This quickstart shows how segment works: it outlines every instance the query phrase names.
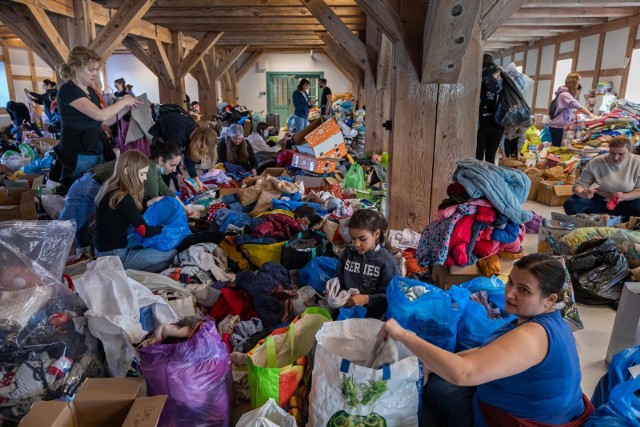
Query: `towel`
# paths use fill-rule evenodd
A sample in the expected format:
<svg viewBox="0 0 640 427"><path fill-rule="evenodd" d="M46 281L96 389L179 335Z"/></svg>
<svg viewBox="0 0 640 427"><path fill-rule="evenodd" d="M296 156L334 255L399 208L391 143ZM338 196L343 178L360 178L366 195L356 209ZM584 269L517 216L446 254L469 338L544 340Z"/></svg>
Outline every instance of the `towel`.
<svg viewBox="0 0 640 427"><path fill-rule="evenodd" d="M325 291L328 303L331 308L339 308L344 306L352 295L360 293L358 289L352 288L347 291L341 290L340 283L338 278L333 278L327 282Z"/></svg>

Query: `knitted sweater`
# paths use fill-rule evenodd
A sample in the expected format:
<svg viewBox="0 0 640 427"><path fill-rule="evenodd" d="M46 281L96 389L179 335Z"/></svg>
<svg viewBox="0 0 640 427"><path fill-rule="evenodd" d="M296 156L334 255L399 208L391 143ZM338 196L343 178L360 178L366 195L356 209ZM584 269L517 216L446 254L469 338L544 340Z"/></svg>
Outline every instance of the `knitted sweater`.
<svg viewBox="0 0 640 427"><path fill-rule="evenodd" d="M597 183L599 187L597 191L599 195L608 198L613 194L619 192L626 193L636 189L640 191L640 156L629 154L625 160L620 164L616 165L612 163L608 156L603 156L597 157L590 161L574 184L573 188L575 192L577 186L581 186L588 189L593 183Z"/></svg>

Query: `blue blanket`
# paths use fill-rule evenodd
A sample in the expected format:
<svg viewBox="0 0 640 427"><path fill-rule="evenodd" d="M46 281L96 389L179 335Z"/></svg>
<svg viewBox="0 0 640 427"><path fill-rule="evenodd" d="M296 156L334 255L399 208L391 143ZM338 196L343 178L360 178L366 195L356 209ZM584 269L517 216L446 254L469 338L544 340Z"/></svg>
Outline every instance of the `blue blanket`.
<svg viewBox="0 0 640 427"><path fill-rule="evenodd" d="M521 224L529 222L533 217L532 213L522 207L522 203L527 199L531 184L530 180L525 173L517 169L500 167L483 161L479 161L473 158L467 158L457 161L457 168L452 178L460 183L472 198L486 197L496 209L514 223Z"/></svg>

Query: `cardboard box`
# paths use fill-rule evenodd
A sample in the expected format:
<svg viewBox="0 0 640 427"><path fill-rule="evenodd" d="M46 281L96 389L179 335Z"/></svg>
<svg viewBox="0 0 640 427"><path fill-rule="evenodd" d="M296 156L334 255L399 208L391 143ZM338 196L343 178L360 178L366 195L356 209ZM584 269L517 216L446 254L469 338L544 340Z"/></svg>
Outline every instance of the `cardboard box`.
<svg viewBox="0 0 640 427"><path fill-rule="evenodd" d="M269 175L273 177L277 178L284 175L287 176L286 172L286 168L282 167L272 167L270 168L266 168L262 173L260 176L265 178Z"/></svg>
<svg viewBox="0 0 640 427"><path fill-rule="evenodd" d="M35 200L36 194L34 190L26 189L15 189L11 190L0 190L0 221L17 220L37 220L37 215Z"/></svg>
<svg viewBox="0 0 640 427"><path fill-rule="evenodd" d="M500 158L499 161L498 166L503 167L505 167L517 169L524 171L525 171L528 167L525 162L517 160L518 159L504 159Z"/></svg>
<svg viewBox="0 0 640 427"><path fill-rule="evenodd" d="M539 186L537 198L537 202L550 206L562 206L565 200L573 194L572 185L556 181L541 181Z"/></svg>
<svg viewBox="0 0 640 427"><path fill-rule="evenodd" d="M130 427L157 427L167 396L143 397L138 397L143 378L89 378L83 383L74 401L69 403L58 401L40 401L35 403L20 423L20 427L113 427L117 426Z"/></svg>
<svg viewBox="0 0 640 427"><path fill-rule="evenodd" d="M222 197L226 195L232 194L236 194L241 189L239 188L220 188L219 191L218 197Z"/></svg>
<svg viewBox="0 0 640 427"><path fill-rule="evenodd" d="M33 189L35 190L39 187L43 186L43 176L38 174L26 174L19 176L15 181L6 181L5 185L8 190L17 189Z"/></svg>
<svg viewBox="0 0 640 427"><path fill-rule="evenodd" d="M308 171L322 174L325 173L330 173L335 171L337 167L337 161L330 159L316 158L311 156L295 153L292 160L291 166L299 168Z"/></svg>
<svg viewBox="0 0 640 427"><path fill-rule="evenodd" d="M467 282L483 275L475 263L474 265L464 266L454 266L432 265L432 276L437 286L445 290L449 289L451 286Z"/></svg>
<svg viewBox="0 0 640 427"><path fill-rule="evenodd" d="M326 120L321 117L312 122L308 127L294 136L294 142L296 143L298 152L318 158L338 159L347 156L347 149L345 144L344 137L335 118L331 118Z"/></svg>
<svg viewBox="0 0 640 427"><path fill-rule="evenodd" d="M321 177L317 177L298 175L294 180L294 182L303 182L305 191L305 195L311 191L316 191L327 187L327 182L325 178Z"/></svg>
<svg viewBox="0 0 640 427"><path fill-rule="evenodd" d="M538 176L529 176L531 183L531 185L527 200L533 201L537 200L540 184L543 180L543 178Z"/></svg>

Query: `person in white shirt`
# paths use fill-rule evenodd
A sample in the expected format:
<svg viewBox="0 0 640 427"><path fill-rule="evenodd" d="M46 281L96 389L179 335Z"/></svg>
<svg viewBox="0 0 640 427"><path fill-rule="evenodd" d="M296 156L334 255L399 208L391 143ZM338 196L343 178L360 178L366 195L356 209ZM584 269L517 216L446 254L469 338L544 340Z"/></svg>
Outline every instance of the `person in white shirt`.
<svg viewBox="0 0 640 427"><path fill-rule="evenodd" d="M279 143L273 146L268 145L265 141L264 137L266 137L267 133L268 125L264 122L259 122L255 127L253 132L246 138L250 143L255 153L264 152L269 152L274 153L280 150L281 146Z"/></svg>

